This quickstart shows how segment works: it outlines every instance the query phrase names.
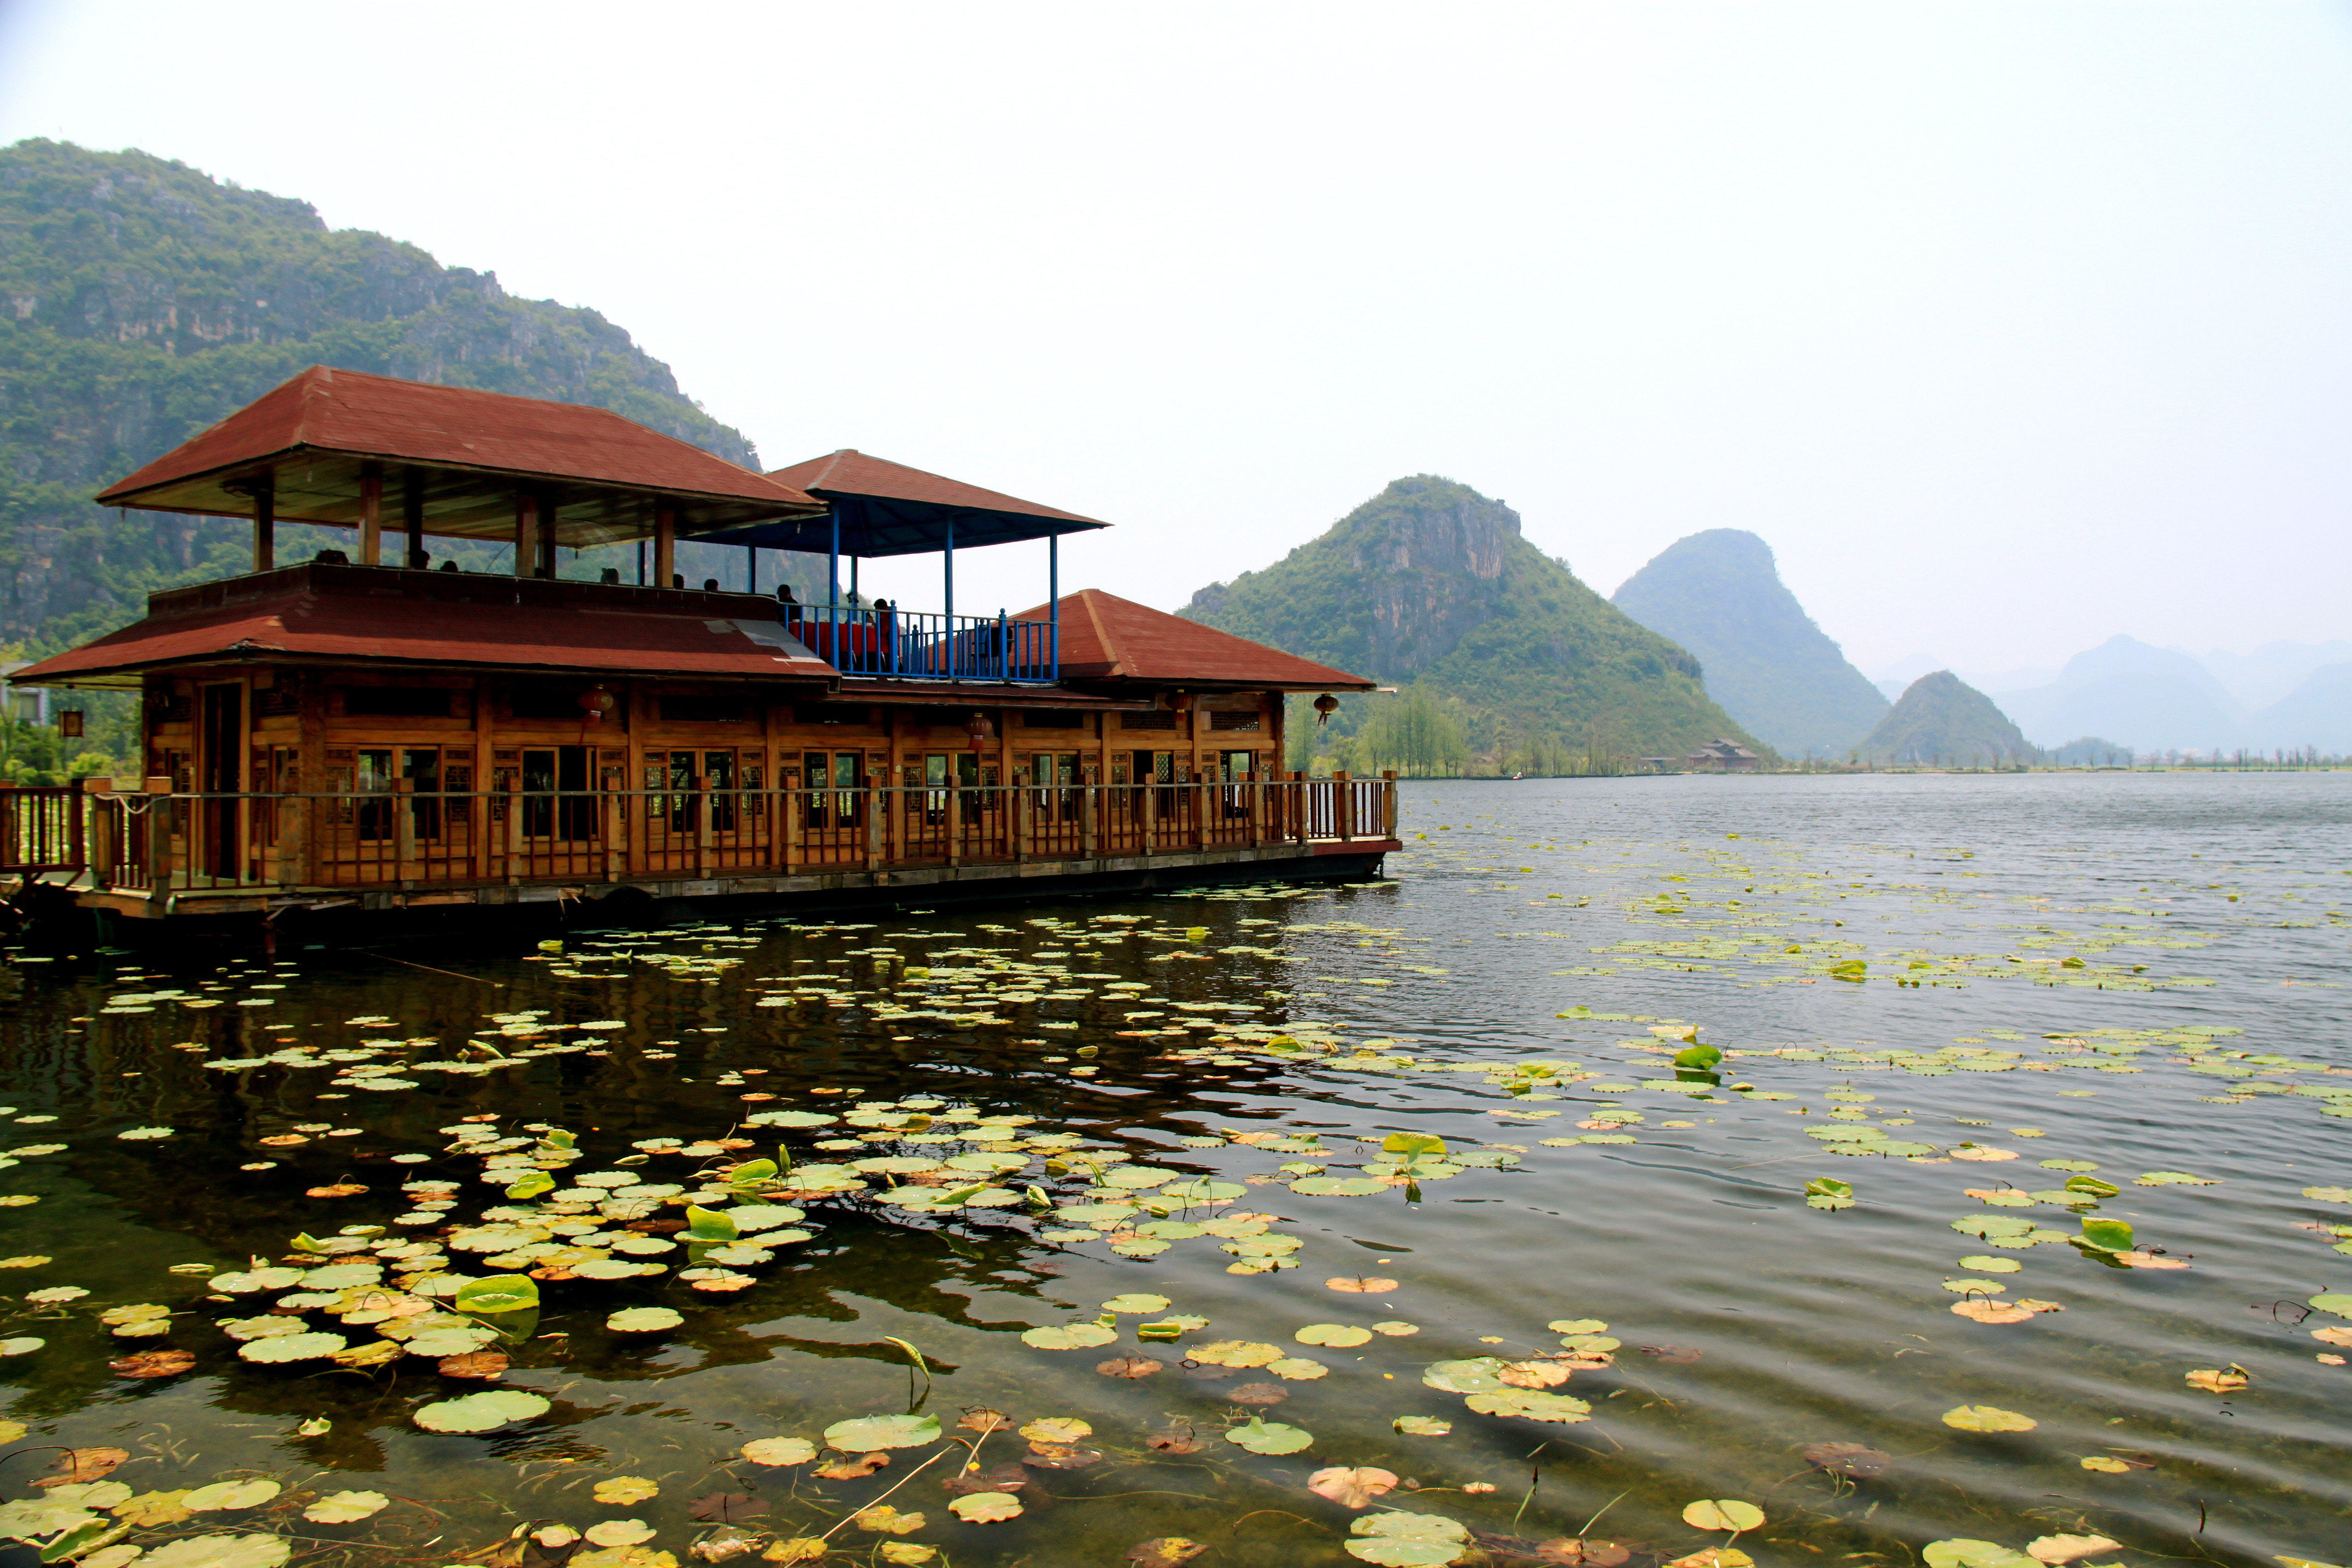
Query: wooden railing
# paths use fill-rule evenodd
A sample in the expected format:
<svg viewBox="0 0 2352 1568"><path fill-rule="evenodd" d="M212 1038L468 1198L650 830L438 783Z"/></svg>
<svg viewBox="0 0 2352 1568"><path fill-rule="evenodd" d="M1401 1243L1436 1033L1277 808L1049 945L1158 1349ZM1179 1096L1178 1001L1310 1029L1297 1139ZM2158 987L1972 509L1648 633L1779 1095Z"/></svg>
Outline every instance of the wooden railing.
<svg viewBox="0 0 2352 1568"><path fill-rule="evenodd" d="M425 792L401 782L384 792L320 794L97 794L90 796L88 867L94 886L131 891L175 892L263 886L322 889L679 879L1170 855L1208 849L1388 840L1395 829L1393 778L1247 779L1227 783L753 789L696 787L674 791Z"/></svg>
<svg viewBox="0 0 2352 1568"><path fill-rule="evenodd" d="M86 797L79 784L61 786L16 787L0 786L0 875L19 876L80 869L86 865Z"/></svg>

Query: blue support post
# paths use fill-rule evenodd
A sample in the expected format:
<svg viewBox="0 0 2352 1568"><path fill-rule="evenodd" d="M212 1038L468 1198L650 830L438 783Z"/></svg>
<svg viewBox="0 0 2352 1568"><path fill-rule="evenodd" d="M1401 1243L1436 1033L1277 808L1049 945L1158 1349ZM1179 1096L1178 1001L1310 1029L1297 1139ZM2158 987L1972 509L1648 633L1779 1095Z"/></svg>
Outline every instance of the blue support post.
<svg viewBox="0 0 2352 1568"><path fill-rule="evenodd" d="M953 578L954 520L951 512L946 521L944 561L944 624L947 668L944 673L952 678L957 674L957 648L954 626L954 582Z"/></svg>
<svg viewBox="0 0 2352 1568"><path fill-rule="evenodd" d="M1057 683L1059 671L1058 533L1049 535L1049 645L1050 663L1049 679Z"/></svg>
<svg viewBox="0 0 2352 1568"><path fill-rule="evenodd" d="M756 595L758 591L758 545L747 543L747 593Z"/></svg>
<svg viewBox="0 0 2352 1568"><path fill-rule="evenodd" d="M839 586L840 522L839 502L835 502L827 508L831 524L831 540L828 577L828 645L827 649L828 662L835 662L836 669L839 648Z"/></svg>

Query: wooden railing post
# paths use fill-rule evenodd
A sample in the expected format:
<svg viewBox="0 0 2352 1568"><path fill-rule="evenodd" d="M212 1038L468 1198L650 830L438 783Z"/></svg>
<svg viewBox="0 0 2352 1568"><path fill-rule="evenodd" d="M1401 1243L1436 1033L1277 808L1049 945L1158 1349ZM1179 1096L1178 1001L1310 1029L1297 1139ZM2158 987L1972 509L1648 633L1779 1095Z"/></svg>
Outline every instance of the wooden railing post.
<svg viewBox="0 0 2352 1568"><path fill-rule="evenodd" d="M627 854L625 816L623 794L603 789L597 795L602 857L602 879L608 882L620 879Z"/></svg>
<svg viewBox="0 0 2352 1568"><path fill-rule="evenodd" d="M394 815L395 851L394 880L404 886L416 879L415 787L414 779L402 778L393 781L394 797L390 805Z"/></svg>
<svg viewBox="0 0 2352 1568"><path fill-rule="evenodd" d="M697 773L692 778L695 823L695 876L700 879L708 879L711 873L713 834L712 810L715 804L709 786L709 775Z"/></svg>
<svg viewBox="0 0 2352 1568"><path fill-rule="evenodd" d="M1254 770L1246 775L1245 787L1248 793L1251 830L1251 844L1253 847L1263 847L1266 836L1265 785L1263 773Z"/></svg>
<svg viewBox="0 0 2352 1568"><path fill-rule="evenodd" d="M277 882L284 889L303 884L309 831L307 800L299 795L279 796L274 806L277 822ZM167 797L151 796L148 816L154 820L151 829L151 863L156 866L161 881L169 882Z"/></svg>
<svg viewBox="0 0 2352 1568"><path fill-rule="evenodd" d="M1142 790L1139 803L1139 822L1141 853L1148 858L1156 852L1158 834L1159 803L1159 791L1156 784L1149 784Z"/></svg>
<svg viewBox="0 0 2352 1568"><path fill-rule="evenodd" d="M866 868L870 873L878 870L882 865L885 827L884 810L887 799L878 782L882 775L868 773L865 775L866 790L862 803L863 812Z"/></svg>
<svg viewBox="0 0 2352 1568"><path fill-rule="evenodd" d="M1083 784L1080 803L1082 853L1086 858L1095 858L1098 854L1097 796L1098 784Z"/></svg>
<svg viewBox="0 0 2352 1568"><path fill-rule="evenodd" d="M961 865L961 857L963 823L963 790L960 787L950 787L947 792L946 848L948 864L952 868Z"/></svg>
<svg viewBox="0 0 2352 1568"><path fill-rule="evenodd" d="M1398 793L1396 784L1397 773L1393 769L1382 773L1382 837L1392 839L1396 837L1398 819Z"/></svg>
<svg viewBox="0 0 2352 1568"><path fill-rule="evenodd" d="M1013 852L1015 863L1025 862L1030 859L1034 840L1034 790L1019 786L1015 792Z"/></svg>
<svg viewBox="0 0 2352 1568"><path fill-rule="evenodd" d="M524 839L523 805L519 771L509 771L504 784L504 826L502 852L499 858L499 874L508 884L520 883L524 867Z"/></svg>
<svg viewBox="0 0 2352 1568"><path fill-rule="evenodd" d="M782 770L782 789L778 799L782 815L779 830L782 838L782 864L786 875L793 874L802 860L803 800L797 787L800 777L797 769Z"/></svg>
<svg viewBox="0 0 2352 1568"><path fill-rule="evenodd" d="M1348 771L1335 770L1332 775L1334 796L1334 836L1341 841L1354 838L1354 797L1351 786L1351 775Z"/></svg>

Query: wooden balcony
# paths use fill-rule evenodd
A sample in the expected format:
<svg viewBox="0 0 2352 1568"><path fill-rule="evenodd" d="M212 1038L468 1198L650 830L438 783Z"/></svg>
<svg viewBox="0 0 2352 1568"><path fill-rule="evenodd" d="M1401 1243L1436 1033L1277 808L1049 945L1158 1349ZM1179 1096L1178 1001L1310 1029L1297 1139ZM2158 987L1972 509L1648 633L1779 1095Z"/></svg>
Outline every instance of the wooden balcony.
<svg viewBox="0 0 2352 1568"><path fill-rule="evenodd" d="M597 899L631 887L660 900L760 894L783 896L957 884L970 893L1051 893L1053 882L1152 870L1301 876L1335 855L1354 869L1395 847L1393 778L1308 780L1251 777L1219 783L757 789L695 787L666 791L415 791L403 780L377 792L311 794L89 793L81 816L82 865L36 864L11 841L0 844L0 873L71 888L84 905L142 918L352 904L371 909Z"/></svg>

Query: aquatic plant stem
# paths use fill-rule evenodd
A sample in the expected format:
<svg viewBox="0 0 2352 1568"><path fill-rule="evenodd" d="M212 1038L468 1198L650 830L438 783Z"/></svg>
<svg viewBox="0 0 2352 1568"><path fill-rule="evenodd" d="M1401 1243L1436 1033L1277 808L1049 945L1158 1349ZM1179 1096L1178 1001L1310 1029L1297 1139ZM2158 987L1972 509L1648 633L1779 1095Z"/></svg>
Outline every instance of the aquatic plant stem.
<svg viewBox="0 0 2352 1568"><path fill-rule="evenodd" d="M1621 1491L1592 1516L1585 1521L1577 1533L1577 1538L1580 1540L1586 1536L1599 1519L1625 1496L1630 1494L1630 1488L1625 1491Z"/></svg>
<svg viewBox="0 0 2352 1568"><path fill-rule="evenodd" d="M950 1447L962 1446L952 1440L879 1496L846 1515L820 1539L825 1541L854 1520L857 1513L873 1510L945 1455Z"/></svg>

